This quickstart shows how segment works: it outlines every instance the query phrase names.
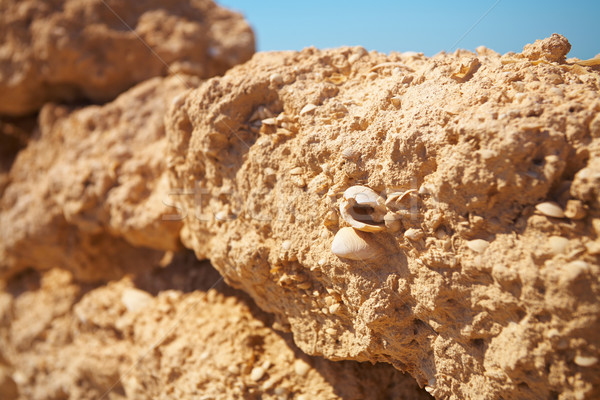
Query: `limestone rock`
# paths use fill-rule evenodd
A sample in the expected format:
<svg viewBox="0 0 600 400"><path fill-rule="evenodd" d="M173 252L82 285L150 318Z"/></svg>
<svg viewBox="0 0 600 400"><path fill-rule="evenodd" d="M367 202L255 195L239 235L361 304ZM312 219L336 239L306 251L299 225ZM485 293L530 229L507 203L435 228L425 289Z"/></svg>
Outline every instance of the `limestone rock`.
<svg viewBox="0 0 600 400"><path fill-rule="evenodd" d="M263 310L274 313L303 351L333 359L387 362L411 374L437 398L546 398L559 395L592 398L600 396L600 365L582 366L574 362L575 357L599 357L600 257L593 247L600 229L598 191L591 183L598 173L599 139L591 137L588 126L598 112L600 77L594 70L557 63L566 51L549 51L546 63L531 63L522 55L502 56L490 51L477 55L464 50L428 58L418 54L380 54L356 48L256 54L252 60L188 93L183 106L171 108L167 123L173 187L191 195L181 197L182 241L201 258L209 258L229 283L249 293ZM337 213L342 192L352 185L365 185L384 195L416 189L401 202L389 201L389 211L403 226L396 232L369 233L385 252L375 260L354 261L335 257L330 251L334 234L346 224ZM557 219L536 213L535 204L552 200L563 208L570 199L580 200L590 211L584 220ZM553 236L565 237L569 244L559 253L545 243ZM412 241L402 236L406 229L421 229L424 238ZM490 243L473 251L468 244L477 239Z"/></svg>
<svg viewBox="0 0 600 400"><path fill-rule="evenodd" d="M0 35L3 39L0 45L0 114L19 115L35 112L47 101L70 102L84 100L95 102L107 102L135 84L155 76L180 73L206 78L223 73L232 66L249 59L254 51L254 35L241 15L219 7L211 0L179 0L166 2L161 0L130 1L118 0L0 0Z"/></svg>
<svg viewBox="0 0 600 400"><path fill-rule="evenodd" d="M180 222L163 218L172 212L163 202L169 203L170 195L167 174L166 138L163 117L168 104L178 95L186 91L189 84L199 84L198 78L175 76L166 78L154 78L135 87L109 104L76 109L49 104L44 107L39 118L39 133L18 156L9 175L10 182L0 200L0 275L13 274L27 267L44 268L61 267L74 271L78 279L89 280L118 278L125 271L132 271L163 256L161 251L178 249Z"/></svg>
<svg viewBox="0 0 600 400"><path fill-rule="evenodd" d="M308 357L295 347L290 337L274 330L270 316L259 310L245 294L219 284L220 277L208 263L195 260L193 254L176 255L168 266L136 276L135 280L124 278L99 287L77 283L67 271L55 269L41 273L31 271L8 282L0 295L0 359L10 364L15 382L5 375L0 362L0 396L11 400L17 392L24 398L47 399L98 399L103 397L125 399L192 398L207 396L218 398L298 398L303 395L309 398L348 399L423 399L431 398L409 377L384 364L373 365L349 361L336 363L316 357ZM152 299L143 312L131 313L121 300L127 291L142 291ZM253 367L263 368L264 376L257 384L249 377ZM305 375L298 375L293 365L301 360L307 365Z"/></svg>

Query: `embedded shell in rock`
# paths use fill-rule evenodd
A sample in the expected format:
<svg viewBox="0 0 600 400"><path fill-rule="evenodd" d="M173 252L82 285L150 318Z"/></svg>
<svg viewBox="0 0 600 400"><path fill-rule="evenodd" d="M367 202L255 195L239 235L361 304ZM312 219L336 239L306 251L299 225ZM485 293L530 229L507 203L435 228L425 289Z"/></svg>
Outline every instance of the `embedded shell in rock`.
<svg viewBox="0 0 600 400"><path fill-rule="evenodd" d="M340 206L340 212L343 219L351 225L355 229L367 232L379 232L385 230L384 217L387 211L384 198L371 189L365 186L352 186L345 191Z"/></svg>
<svg viewBox="0 0 600 400"><path fill-rule="evenodd" d="M350 227L344 227L338 231L333 240L331 249L334 254L342 258L354 260L365 260L374 258L380 254L381 254L381 248L371 240L368 233L360 232Z"/></svg>

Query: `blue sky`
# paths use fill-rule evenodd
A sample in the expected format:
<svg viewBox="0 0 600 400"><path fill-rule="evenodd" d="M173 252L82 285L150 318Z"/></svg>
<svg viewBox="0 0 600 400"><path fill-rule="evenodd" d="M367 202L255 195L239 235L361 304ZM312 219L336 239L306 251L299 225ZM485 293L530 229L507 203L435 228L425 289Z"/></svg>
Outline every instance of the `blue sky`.
<svg viewBox="0 0 600 400"><path fill-rule="evenodd" d="M391 51L418 51L430 56L442 50L452 51L457 47L473 50L481 44L502 53L513 51L520 52L525 44L558 33L565 35L573 46L568 57L591 58L600 52L600 0L540 1L493 0L467 1L462 0L440 1L324 0L283 1L265 0L216 0L222 5L241 12L251 24L257 36L258 51L281 50L297 50L313 45L319 48L328 48L346 45L361 45L370 50L376 50L387 53Z"/></svg>

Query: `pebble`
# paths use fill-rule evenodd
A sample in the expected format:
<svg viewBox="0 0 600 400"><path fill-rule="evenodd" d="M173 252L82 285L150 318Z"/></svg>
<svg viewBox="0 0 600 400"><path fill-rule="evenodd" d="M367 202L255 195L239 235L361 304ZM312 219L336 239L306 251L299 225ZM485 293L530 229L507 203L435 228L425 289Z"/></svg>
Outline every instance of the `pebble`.
<svg viewBox="0 0 600 400"><path fill-rule="evenodd" d="M251 370L250 378L255 382L260 380L264 377L265 371L262 367L256 367Z"/></svg>
<svg viewBox="0 0 600 400"><path fill-rule="evenodd" d="M306 361L300 360L296 360L294 363L294 370L296 374L303 377L306 376L310 369L310 365L305 362Z"/></svg>
<svg viewBox="0 0 600 400"><path fill-rule="evenodd" d="M404 236L410 240L412 241L416 241L422 238L424 234L422 230L421 229L409 228L404 232Z"/></svg>
<svg viewBox="0 0 600 400"><path fill-rule="evenodd" d="M568 200L564 214L566 217L575 220L579 220L585 218L587 213L584 204L579 200L570 199Z"/></svg>
<svg viewBox="0 0 600 400"><path fill-rule="evenodd" d="M124 305L129 312L135 312L140 310L146 307L153 299L151 295L144 291L138 289L132 288L128 288L123 291L121 300Z"/></svg>
<svg viewBox="0 0 600 400"><path fill-rule="evenodd" d="M329 306L329 313L331 314L335 314L340 309L341 305L338 303Z"/></svg>
<svg viewBox="0 0 600 400"><path fill-rule="evenodd" d="M290 240L286 240L282 242L281 246L282 250L286 251L291 249L292 244Z"/></svg>

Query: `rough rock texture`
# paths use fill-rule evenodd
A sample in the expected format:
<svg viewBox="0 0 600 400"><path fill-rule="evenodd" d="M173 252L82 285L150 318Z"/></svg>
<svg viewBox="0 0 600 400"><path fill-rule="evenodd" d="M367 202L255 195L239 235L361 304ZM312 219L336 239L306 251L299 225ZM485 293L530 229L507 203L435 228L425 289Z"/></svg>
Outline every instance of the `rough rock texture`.
<svg viewBox="0 0 600 400"><path fill-rule="evenodd" d="M3 192L9 181L9 171L18 152L26 146L29 138L35 126L35 118L0 118L0 199L2 196Z"/></svg>
<svg viewBox="0 0 600 400"><path fill-rule="evenodd" d="M430 398L411 378L384 364L373 365L348 361L337 363L305 355L293 345L291 338L273 331L271 317L259 310L245 294L226 287L217 273L208 263L196 261L193 255L181 254L174 257L168 265L138 276L134 280L125 278L97 288L76 283L67 271L54 269L42 274L30 271L7 283L0 297L0 399L120 399L203 398L226 399L239 398L262 399L337 399L423 399Z"/></svg>
<svg viewBox="0 0 600 400"><path fill-rule="evenodd" d="M58 267L70 269L78 279L91 281L121 277L124 271L133 271L159 259L163 250L176 250L179 246L180 222L164 220L162 216L170 211L162 203L170 198L166 164L166 142L164 122L164 113L173 98L200 82L196 77L174 76L166 78L154 78L135 87L107 105L75 109L49 104L42 109L39 120L39 133L18 156L8 176L10 183L6 188L0 202L0 275L12 275L30 266L40 269Z"/></svg>
<svg viewBox="0 0 600 400"><path fill-rule="evenodd" d="M570 47L565 38L555 36L526 48L523 54L502 56L482 46L476 54L464 51L427 58L419 54L370 54L360 48L257 54L251 61L203 84L170 110L167 127L173 187L183 192L176 209L183 220L182 240L201 259L208 257L229 283L248 292L262 309L275 314L280 324L292 330L296 344L307 354L319 354L334 360L385 361L413 375L435 398L510 399L541 398L579 399L600 397L599 275L600 233L600 75L592 69L561 62ZM335 233L348 223L339 218L338 207L343 190L353 185L365 185L387 197L386 231L365 234L379 253L379 258L356 261L335 257L330 248ZM417 189L402 198L394 193Z"/></svg>
<svg viewBox="0 0 600 400"><path fill-rule="evenodd" d="M249 26L241 15L219 7L211 0L179 0L166 2L159 0L129 1L117 0L0 0L0 29L0 114L19 115L35 112L47 101L64 101L87 100L94 102L107 102L133 85L149 78L170 73L185 73L205 78L224 73L227 69L250 58L254 51L254 36Z"/></svg>

